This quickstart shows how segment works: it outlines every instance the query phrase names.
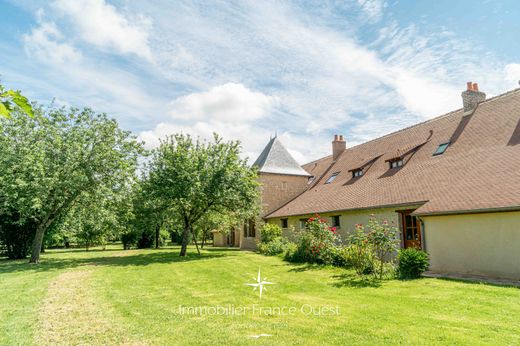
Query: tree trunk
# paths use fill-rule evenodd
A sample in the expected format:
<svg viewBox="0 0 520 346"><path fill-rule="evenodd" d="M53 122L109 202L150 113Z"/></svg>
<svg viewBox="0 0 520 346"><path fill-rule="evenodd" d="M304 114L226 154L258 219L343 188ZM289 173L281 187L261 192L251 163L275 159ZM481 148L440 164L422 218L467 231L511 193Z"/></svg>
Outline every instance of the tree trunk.
<svg viewBox="0 0 520 346"><path fill-rule="evenodd" d="M203 232L201 243L201 249L203 249L206 241L207 235L207 233L205 229Z"/></svg>
<svg viewBox="0 0 520 346"><path fill-rule="evenodd" d="M42 253L45 253L45 244L43 240L42 243L40 252Z"/></svg>
<svg viewBox="0 0 520 346"><path fill-rule="evenodd" d="M159 224L156 228L155 235L155 248L158 249L159 247L160 228L160 226Z"/></svg>
<svg viewBox="0 0 520 346"><path fill-rule="evenodd" d="M202 254L200 252L199 246L198 248L198 244L195 237L194 236L193 240L195 244L198 254L198 255Z"/></svg>
<svg viewBox="0 0 520 346"><path fill-rule="evenodd" d="M33 241L31 257L29 263L34 264L38 264L39 262L40 257L40 253L42 246L44 234L47 227L47 222L43 222L37 226L35 237Z"/></svg>
<svg viewBox="0 0 520 346"><path fill-rule="evenodd" d="M187 252L187 246L189 242L189 238L191 230L191 226L189 221L187 217L184 217L184 226L182 238L180 255L181 257L185 257Z"/></svg>

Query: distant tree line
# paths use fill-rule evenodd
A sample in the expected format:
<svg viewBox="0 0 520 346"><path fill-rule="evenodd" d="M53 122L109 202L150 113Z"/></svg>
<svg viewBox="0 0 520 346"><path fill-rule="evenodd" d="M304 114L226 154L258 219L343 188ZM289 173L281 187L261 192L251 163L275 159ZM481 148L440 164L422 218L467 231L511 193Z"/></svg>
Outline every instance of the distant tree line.
<svg viewBox="0 0 520 346"><path fill-rule="evenodd" d="M125 249L163 246L168 242L181 244L180 255L185 257L189 243L201 248L210 239L213 228L225 231L237 226L242 220L255 214L258 209L258 187L255 173L240 156L240 144L236 142L224 142L217 134L210 143L179 134L167 137L156 150L146 151L133 134L120 128L116 121L103 114L98 114L90 109L43 107L27 101L19 92L8 94L0 84L3 117L0 117L0 252L14 260L30 256L30 263L38 263L45 248L80 246L88 249L119 240Z"/></svg>

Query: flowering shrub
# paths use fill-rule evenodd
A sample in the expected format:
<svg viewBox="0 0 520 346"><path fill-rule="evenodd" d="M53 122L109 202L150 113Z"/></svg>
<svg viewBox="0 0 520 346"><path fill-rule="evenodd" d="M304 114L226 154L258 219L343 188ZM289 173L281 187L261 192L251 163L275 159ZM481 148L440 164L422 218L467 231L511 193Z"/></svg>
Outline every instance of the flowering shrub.
<svg viewBox="0 0 520 346"><path fill-rule="evenodd" d="M374 262L373 250L371 245L368 240L367 235L362 225L358 223L353 233L349 238L349 245L346 249L349 257L349 262L358 275L370 274L373 272Z"/></svg>
<svg viewBox="0 0 520 346"><path fill-rule="evenodd" d="M330 228L326 221L320 218L318 214L307 221L305 229L299 236L296 250L292 256L291 260L295 262L302 262L326 264L332 264L333 260L333 252L340 239L335 226Z"/></svg>
<svg viewBox="0 0 520 346"><path fill-rule="evenodd" d="M356 230L349 239L351 244L350 249L351 261L355 269L358 274L365 274L370 267L374 273L379 279L383 278L385 267L392 266L394 261L393 254L397 251L399 244L396 227L390 226L385 219L381 224L372 214L366 226L359 224L356 225Z"/></svg>

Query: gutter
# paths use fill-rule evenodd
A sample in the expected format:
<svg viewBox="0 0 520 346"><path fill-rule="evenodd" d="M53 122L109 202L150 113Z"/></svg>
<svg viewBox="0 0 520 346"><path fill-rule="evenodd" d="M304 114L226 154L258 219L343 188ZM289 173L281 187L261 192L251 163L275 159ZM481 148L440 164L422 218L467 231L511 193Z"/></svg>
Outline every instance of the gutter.
<svg viewBox="0 0 520 346"><path fill-rule="evenodd" d="M358 208L342 209L332 210L314 211L306 213L292 214L283 215L277 216L269 216L277 211L275 210L262 218L265 218L263 219L280 218L289 217L300 216L318 213L318 214L323 213L333 213L349 211L361 211L375 209L395 208L397 207L420 206L424 204L429 201L416 201L418 202L413 202L397 204L385 205L381 205L365 207Z"/></svg>
<svg viewBox="0 0 520 346"><path fill-rule="evenodd" d="M445 211L431 212L426 212L413 213L411 214L420 217L429 216L438 216L451 215L474 214L484 213L503 212L507 212L520 211L520 205L516 206L505 207L491 208L471 209L463 210Z"/></svg>

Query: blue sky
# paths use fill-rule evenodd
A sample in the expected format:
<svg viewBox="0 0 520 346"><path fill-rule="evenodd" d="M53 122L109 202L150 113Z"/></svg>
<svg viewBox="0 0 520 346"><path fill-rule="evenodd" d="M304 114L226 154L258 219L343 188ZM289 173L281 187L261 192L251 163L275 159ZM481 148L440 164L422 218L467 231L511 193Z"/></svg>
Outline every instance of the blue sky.
<svg viewBox="0 0 520 346"><path fill-rule="evenodd" d="M275 131L300 163L329 154L333 133L343 134L351 146L461 107L460 93L468 80L478 82L481 89L491 96L516 88L520 79L520 1L394 1L390 0L310 1L133 1L86 0L24 1L0 1L0 78L6 86L21 90L32 99L48 105L53 99L57 105L87 106L115 117L124 128L132 130L152 148L162 136L180 131L207 138L215 131L227 138L242 140L245 154L253 160Z"/></svg>

